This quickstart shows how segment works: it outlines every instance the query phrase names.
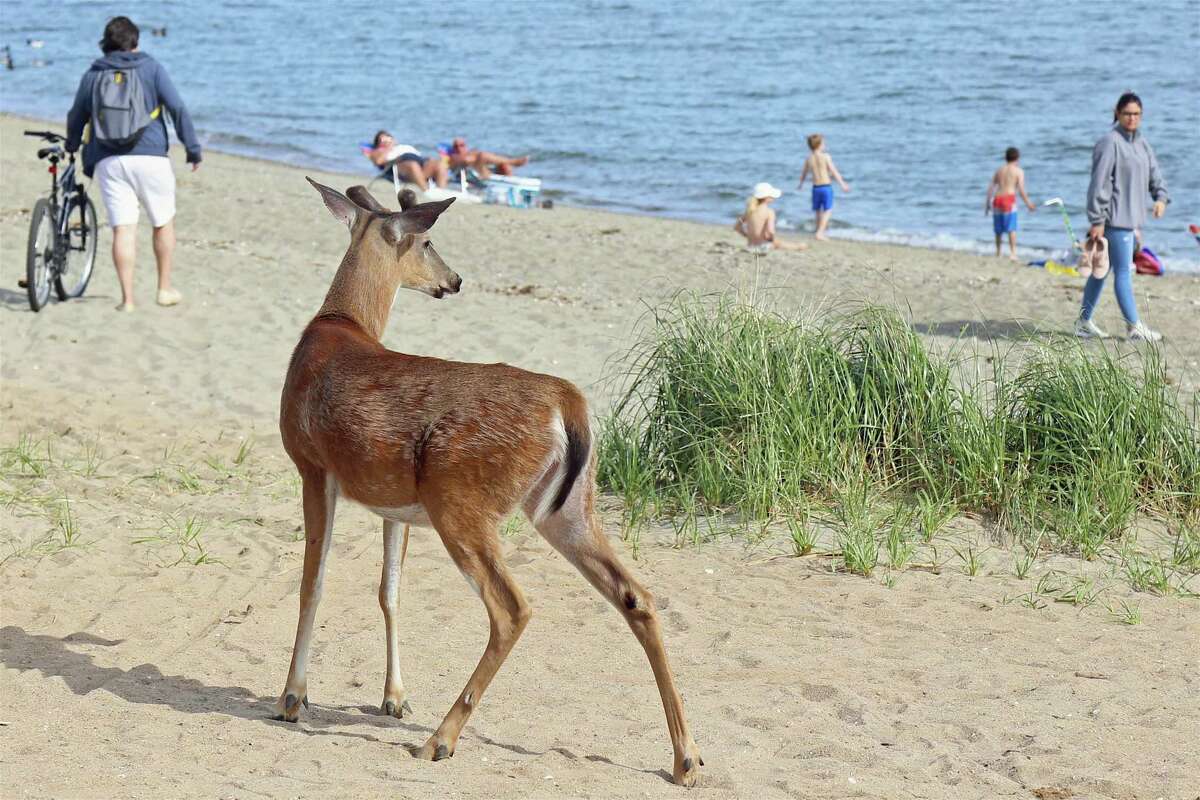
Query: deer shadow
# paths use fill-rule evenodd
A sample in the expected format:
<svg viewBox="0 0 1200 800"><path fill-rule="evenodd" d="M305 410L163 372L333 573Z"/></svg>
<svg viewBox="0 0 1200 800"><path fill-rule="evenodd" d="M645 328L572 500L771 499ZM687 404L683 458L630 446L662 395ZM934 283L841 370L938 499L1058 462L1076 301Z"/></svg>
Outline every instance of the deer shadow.
<svg viewBox="0 0 1200 800"><path fill-rule="evenodd" d="M276 697L258 695L243 686L213 686L185 676L164 674L155 664L141 664L127 669L99 666L92 655L74 650L69 646L115 648L125 643L123 639L109 640L84 632L76 632L60 638L41 634L32 634L17 626L0 627L0 665L19 671L36 670L48 678L60 678L73 693L82 697L101 689L130 703L164 706L185 714L204 714L217 713L285 728L311 737L330 736L358 739L398 748L414 755L435 728L410 723L379 713L375 707L310 705L302 725L274 719ZM364 726L377 729L400 729L417 736L417 743L405 743L381 739L374 735L334 729L348 725ZM463 732L485 745L524 755L539 756L544 754L490 738L469 727ZM589 755L585 759L629 770L637 768L613 762L601 756ZM637 770L653 774L671 776L663 771Z"/></svg>
<svg viewBox="0 0 1200 800"><path fill-rule="evenodd" d="M399 747L404 746L366 734L332 729L339 726L354 725L376 728L399 728L415 734L431 734L434 730L381 715L369 716L313 703L302 726L273 719L276 698L260 696L243 686L213 686L185 676L165 674L154 664L141 664L127 669L99 666L91 654L70 649L70 645L110 648L120 647L125 640L109 640L81 631L61 638L30 633L17 626L0 627L0 664L19 671L36 670L46 677L60 677L73 693L81 697L102 689L130 703L161 705L186 714L218 713L277 726L284 726L308 736L335 736L361 739Z"/></svg>

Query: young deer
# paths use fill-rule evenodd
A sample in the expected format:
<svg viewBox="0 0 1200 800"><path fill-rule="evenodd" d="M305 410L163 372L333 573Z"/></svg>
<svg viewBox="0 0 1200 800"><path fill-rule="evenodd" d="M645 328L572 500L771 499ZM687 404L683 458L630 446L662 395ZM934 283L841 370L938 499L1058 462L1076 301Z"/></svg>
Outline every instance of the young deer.
<svg viewBox="0 0 1200 800"><path fill-rule="evenodd" d="M678 784L693 785L702 761L689 731L665 652L652 598L616 558L594 515L594 459L586 400L570 382L500 364L472 364L406 355L385 349L379 342L398 288L408 288L438 297L459 291L461 279L438 257L427 232L453 200L415 205L410 192L401 196L401 213L388 212L360 185L345 195L310 180L335 218L348 226L352 239L319 312L304 331L292 357L282 395L280 421L283 443L301 475L306 540L297 635L287 683L277 704L278 718L295 722L307 697L307 660L338 497L358 502L383 518L384 562L379 597L385 620L387 665L382 712L398 717L411 712L398 668L398 587L410 525L434 527L454 562L487 606L491 633L482 659L436 731L415 755L436 761L453 755L461 730L529 620L532 612L502 558L497 526L519 505L541 534L621 612L649 658L662 699L674 753L673 776Z"/></svg>

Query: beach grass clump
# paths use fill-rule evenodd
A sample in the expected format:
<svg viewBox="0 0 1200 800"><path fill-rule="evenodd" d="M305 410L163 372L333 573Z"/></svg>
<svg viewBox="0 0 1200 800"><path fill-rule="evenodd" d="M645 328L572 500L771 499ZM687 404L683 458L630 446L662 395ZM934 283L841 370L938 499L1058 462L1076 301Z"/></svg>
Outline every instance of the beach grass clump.
<svg viewBox="0 0 1200 800"><path fill-rule="evenodd" d="M851 396L842 421L856 430L859 447L867 460L869 471L881 481L913 488L941 482L958 448L962 398L951 382L949 366L934 361L916 333L892 310L870 307L842 319L835 335L839 350L849 367Z"/></svg>
<svg viewBox="0 0 1200 800"><path fill-rule="evenodd" d="M882 559L897 568L912 559L914 543L927 545L955 515L969 511L994 520L1026 549L1017 571L1028 575L1033 554L1047 547L1093 558L1115 549L1140 513L1178 520L1200 520L1200 405L1186 412L1169 383L1158 350L1120 356L1107 349L1085 349L1077 342L1023 349L1017 356L995 354L988 378L954 380L954 363L935 356L896 312L871 306L842 315L787 315L724 297L679 296L652 314L644 336L623 361L616 403L601 424L598 477L603 486L623 498L629 530L654 516L671 516L679 539L698 540L696 516L732 518L764 527L775 521L787 528L796 555L809 554L816 542L810 519L815 508L824 508L847 570L867 575ZM1190 533L1179 540L1180 562L1194 562ZM962 559L969 575L980 569L973 550Z"/></svg>
<svg viewBox="0 0 1200 800"><path fill-rule="evenodd" d="M917 336L895 314L871 307L827 325L789 317L720 298L710 304L693 296L655 313L651 335L633 349L624 374L625 388L613 412L603 423L599 473L603 483L627 501L627 514L640 518L650 513L673 513L686 503L708 512L735 508L748 519L761 520L782 514L802 495L830 496L851 476L866 470L877 484L922 486L940 478L955 436L957 391L950 382L949 369L931 360Z"/></svg>
<svg viewBox="0 0 1200 800"><path fill-rule="evenodd" d="M1140 370L1129 369L1130 356L1119 357L1107 350L1088 353L1074 346L1040 348L1002 389L1001 409L1006 451L1005 479L1015 498L1029 510L1027 521L1038 518L1063 543L1091 559L1103 547L1118 540L1139 512L1159 513L1170 518L1194 514L1200 501L1200 444L1195 417L1188 419L1167 381L1161 358L1153 349L1140 354Z"/></svg>

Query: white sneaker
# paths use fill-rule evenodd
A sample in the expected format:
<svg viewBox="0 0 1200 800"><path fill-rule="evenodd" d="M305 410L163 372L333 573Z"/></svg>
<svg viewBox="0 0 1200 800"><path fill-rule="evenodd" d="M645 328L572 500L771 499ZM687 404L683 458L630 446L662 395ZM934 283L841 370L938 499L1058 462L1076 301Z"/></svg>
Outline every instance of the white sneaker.
<svg viewBox="0 0 1200 800"><path fill-rule="evenodd" d="M1131 341L1137 341L1156 342L1162 339L1161 333L1153 330L1144 323L1140 321L1127 327L1128 339Z"/></svg>
<svg viewBox="0 0 1200 800"><path fill-rule="evenodd" d="M1081 317L1076 320L1074 327L1074 333L1076 337L1087 339L1091 338L1104 339L1110 338L1110 336L1096 325L1093 321Z"/></svg>

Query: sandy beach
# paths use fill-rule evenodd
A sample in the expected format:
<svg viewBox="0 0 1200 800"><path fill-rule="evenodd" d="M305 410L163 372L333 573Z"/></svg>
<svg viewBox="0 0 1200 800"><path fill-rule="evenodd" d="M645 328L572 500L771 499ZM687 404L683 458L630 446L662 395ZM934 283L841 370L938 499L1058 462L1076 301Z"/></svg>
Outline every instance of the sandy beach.
<svg viewBox="0 0 1200 800"><path fill-rule="evenodd" d="M177 308L156 307L149 227L140 226L136 313L122 315L106 230L86 296L32 313L16 279L23 276L30 209L48 182L25 119L0 115L0 447L5 449L0 516L0 778L4 797L683 797L670 782L671 752L657 692L643 654L621 619L528 525L515 523L504 531L506 558L534 609L533 620L468 724L453 759L432 764L412 758L461 689L487 641L487 616L431 531L415 529L401 588L403 671L416 714L401 720L379 715L386 654L377 591L382 553L378 518L347 502L340 505L310 675L311 707L296 726L269 719L292 653L303 542L297 479L277 434L279 394L291 349L324 295L349 239L303 177L343 189L366 180L208 152L195 174L173 153L179 183L175 280L185 299ZM1012 557L974 518L954 520L949 536L984 544L983 569L971 577L955 564L898 572L891 583L834 572L827 557L790 558L783 540L720 536L696 547L675 548L669 524L644 532L637 557L619 536L620 508L610 497L601 504L619 552L659 600L667 648L705 766L692 796L710 798L1200 798L1200 614L1195 600L1136 593L1097 564L1059 556L1041 559L1027 580L1013 575ZM409 291L399 294L383 342L394 350L463 360L507 363L576 381L599 413L612 399L606 376L647 312L681 290L753 293L783 307L831 308L866 301L897 307L938 351L987 354L1070 333L1082 280L964 253L831 241L800 253L748 254L731 228L563 207L538 211L455 204L432 231L439 253L464 278L461 294L438 301ZM1200 277L1139 278L1135 286L1142 316L1164 334L1167 371L1187 398L1200 388ZM1093 582L1098 599L1084 605L1038 598L1037 577L1052 572ZM1124 328L1108 287L1096 321L1114 333ZM1120 625L1108 609L1136 605L1141 624Z"/></svg>

